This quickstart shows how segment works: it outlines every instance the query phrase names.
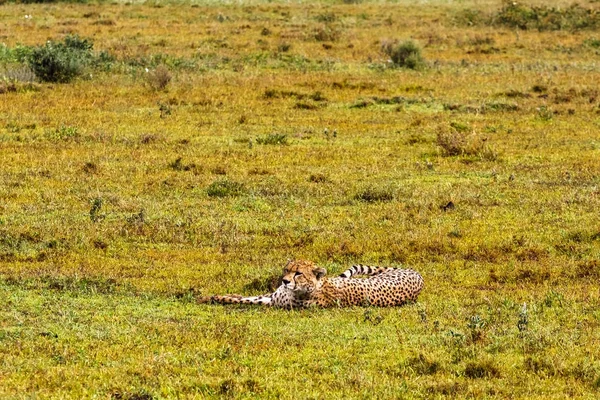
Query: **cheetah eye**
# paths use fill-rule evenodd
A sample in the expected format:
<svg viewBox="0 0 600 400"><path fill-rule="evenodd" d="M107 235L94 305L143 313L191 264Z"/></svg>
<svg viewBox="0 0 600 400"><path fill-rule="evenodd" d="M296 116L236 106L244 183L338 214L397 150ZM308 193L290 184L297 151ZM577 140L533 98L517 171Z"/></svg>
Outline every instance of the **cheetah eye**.
<svg viewBox="0 0 600 400"><path fill-rule="evenodd" d="M298 276L303 274L300 272L295 272L295 275L293 276Z"/></svg>

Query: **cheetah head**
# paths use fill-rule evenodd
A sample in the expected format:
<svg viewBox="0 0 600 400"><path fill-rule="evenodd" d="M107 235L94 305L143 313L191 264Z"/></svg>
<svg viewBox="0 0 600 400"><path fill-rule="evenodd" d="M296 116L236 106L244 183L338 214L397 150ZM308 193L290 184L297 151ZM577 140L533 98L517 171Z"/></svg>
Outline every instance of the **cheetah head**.
<svg viewBox="0 0 600 400"><path fill-rule="evenodd" d="M299 296L306 296L313 292L317 287L317 282L326 275L326 270L309 261L297 260L289 261L284 269L282 283L288 289L293 291Z"/></svg>

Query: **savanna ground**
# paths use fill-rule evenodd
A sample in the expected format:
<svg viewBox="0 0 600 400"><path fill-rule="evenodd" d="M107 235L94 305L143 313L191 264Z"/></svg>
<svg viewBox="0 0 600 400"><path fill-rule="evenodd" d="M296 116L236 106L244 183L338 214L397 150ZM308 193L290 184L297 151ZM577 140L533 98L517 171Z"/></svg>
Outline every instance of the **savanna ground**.
<svg viewBox="0 0 600 400"><path fill-rule="evenodd" d="M577 9L559 1L550 17L537 8L520 8L496 1L369 2L269 2L261 0L235 3L174 1L26 4L0 4L0 162L0 398L102 398L125 399L228 397L240 398L596 398L600 393L600 91L600 28L597 2L583 2ZM271 290L287 258L310 258L336 275L354 263L411 267L421 272L427 284L417 303L391 309L365 308L289 311L196 304L197 296L219 293L257 294ZM91 61L68 83L39 82L25 66L32 48L76 34L92 43ZM422 49L423 61L413 69L396 67L382 50L411 37Z"/></svg>

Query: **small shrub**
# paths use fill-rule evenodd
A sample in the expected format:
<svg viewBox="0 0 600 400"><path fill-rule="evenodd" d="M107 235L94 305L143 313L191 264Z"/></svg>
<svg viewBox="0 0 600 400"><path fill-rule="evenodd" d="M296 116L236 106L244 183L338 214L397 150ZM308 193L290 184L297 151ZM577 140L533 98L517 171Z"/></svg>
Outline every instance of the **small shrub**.
<svg viewBox="0 0 600 400"><path fill-rule="evenodd" d="M240 183L226 179L222 180L215 181L208 186L206 190L209 197L220 197L220 198L232 196L237 196L242 195L245 191L244 185Z"/></svg>
<svg viewBox="0 0 600 400"><path fill-rule="evenodd" d="M69 35L61 42L48 41L45 45L33 48L28 56L27 61L29 67L41 81L57 83L66 83L83 74L85 67L89 64L92 59L92 49L93 45L90 39L83 39L76 35Z"/></svg>
<svg viewBox="0 0 600 400"><path fill-rule="evenodd" d="M257 144L266 145L286 145L288 144L287 140L287 136L286 134L282 134L274 133L275 134L270 134L263 137L258 137L256 138L256 142Z"/></svg>
<svg viewBox="0 0 600 400"><path fill-rule="evenodd" d="M148 73L147 77L147 81L151 88L155 90L164 90L171 81L172 80L172 76L167 67L163 65L159 65L156 69Z"/></svg>
<svg viewBox="0 0 600 400"><path fill-rule="evenodd" d="M414 41L409 40L401 43L389 42L383 44L382 49L385 54L389 56L394 66L403 68L414 69L418 69L424 66L425 62L421 54L421 49Z"/></svg>

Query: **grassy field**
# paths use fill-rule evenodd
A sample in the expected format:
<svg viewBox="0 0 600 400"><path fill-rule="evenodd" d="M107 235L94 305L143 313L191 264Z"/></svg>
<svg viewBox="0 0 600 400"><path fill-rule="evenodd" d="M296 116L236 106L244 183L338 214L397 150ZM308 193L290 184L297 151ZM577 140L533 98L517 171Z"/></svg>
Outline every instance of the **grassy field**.
<svg viewBox="0 0 600 400"><path fill-rule="evenodd" d="M0 398L101 398L124 399L201 398L597 398L600 394L600 34L599 3L556 1L551 9L541 1L518 5L496 1L442 1L207 2L158 0L145 2L19 4L0 2L0 327ZM228 293L261 294L271 290L288 258L311 259L335 275L355 263L410 267L422 273L426 285L417 303L394 309L363 308L291 311L196 304L197 296ZM31 78L32 53L50 39L56 43L74 35L88 42L77 77L61 84ZM420 47L423 60L413 69L395 65L385 51L409 38Z"/></svg>

